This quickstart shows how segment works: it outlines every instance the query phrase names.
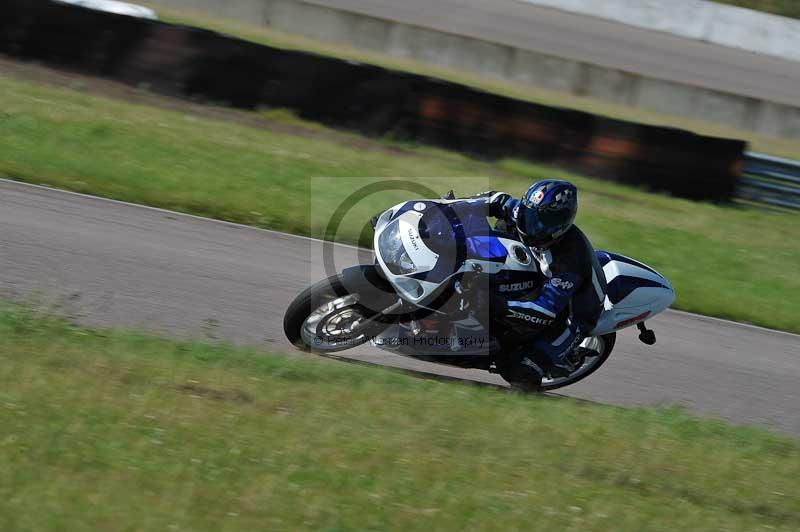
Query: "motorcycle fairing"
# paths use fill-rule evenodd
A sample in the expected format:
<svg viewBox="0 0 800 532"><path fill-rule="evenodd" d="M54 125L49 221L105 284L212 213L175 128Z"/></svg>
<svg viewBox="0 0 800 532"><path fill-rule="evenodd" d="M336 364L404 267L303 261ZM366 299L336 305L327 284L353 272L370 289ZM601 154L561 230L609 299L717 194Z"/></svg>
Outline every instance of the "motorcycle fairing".
<svg viewBox="0 0 800 532"><path fill-rule="evenodd" d="M494 231L479 208L480 204L461 200L419 200L405 202L394 207L379 217L375 227L375 247L377 260L387 278L404 298L420 306L424 306L435 298L440 288L455 275L466 272L497 274L505 270L538 273L538 269L528 250L510 235ZM387 231L394 231L400 235L406 256L414 264L415 269L406 273L397 273L397 267L388 263L381 247L381 236Z"/></svg>
<svg viewBox="0 0 800 532"><path fill-rule="evenodd" d="M387 279L403 298L421 307L432 302L451 278L459 274L472 271L494 275L499 283L505 278L511 283L541 275L529 250L513 235L494 231L486 218L480 202L473 200L415 200L399 204L380 216L375 228L375 247L377 260ZM603 311L591 336L607 334L635 324L666 309L674 300L675 294L669 282L655 270L639 262L624 256L604 251L597 251L597 257L603 268L607 286ZM404 274L392 273L386 263L380 245L380 237L393 223L402 224L401 236L405 251L417 267L415 271Z"/></svg>

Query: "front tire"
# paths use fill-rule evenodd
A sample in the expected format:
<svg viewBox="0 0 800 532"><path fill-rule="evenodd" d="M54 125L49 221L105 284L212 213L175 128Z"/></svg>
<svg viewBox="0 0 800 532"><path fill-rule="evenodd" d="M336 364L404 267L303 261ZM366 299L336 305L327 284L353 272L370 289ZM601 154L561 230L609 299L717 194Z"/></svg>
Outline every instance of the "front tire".
<svg viewBox="0 0 800 532"><path fill-rule="evenodd" d="M366 320L376 314L360 303L360 295L356 293L347 293L340 275L334 275L313 285L297 296L287 309L283 321L285 335L294 346L303 351L323 354L341 351L364 344L370 340L370 334L376 334L376 327L358 327Z"/></svg>

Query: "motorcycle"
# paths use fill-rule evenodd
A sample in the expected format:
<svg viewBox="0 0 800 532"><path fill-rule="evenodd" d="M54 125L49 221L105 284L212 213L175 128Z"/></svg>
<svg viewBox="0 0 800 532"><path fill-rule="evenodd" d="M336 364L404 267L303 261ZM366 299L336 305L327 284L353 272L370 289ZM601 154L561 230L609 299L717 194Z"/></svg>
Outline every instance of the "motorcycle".
<svg viewBox="0 0 800 532"><path fill-rule="evenodd" d="M451 191L445 198L405 201L373 218L375 263L348 268L307 288L289 305L284 318L284 332L297 348L319 354L330 354L365 344L410 357L463 368L480 369L500 374L517 389L548 391L576 383L600 369L614 349L617 331L637 325L641 342L652 346L656 340L654 332L646 328L645 321L669 307L676 297L668 279L646 265L622 255L596 250L605 280L593 279L597 287L605 286L604 306L595 328L571 353L575 369L567 375L545 375L540 383L517 382L499 363L507 343L500 342L506 331L490 319L486 295L489 290L524 294L542 285L546 277L532 253L502 221L493 224L484 216L476 216L467 199L455 199Z"/></svg>

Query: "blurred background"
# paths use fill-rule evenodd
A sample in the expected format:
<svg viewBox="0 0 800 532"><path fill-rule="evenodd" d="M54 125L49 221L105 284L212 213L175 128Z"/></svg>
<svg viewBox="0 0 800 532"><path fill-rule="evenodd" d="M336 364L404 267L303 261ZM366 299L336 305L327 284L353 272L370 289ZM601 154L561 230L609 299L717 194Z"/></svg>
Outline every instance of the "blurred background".
<svg viewBox="0 0 800 532"><path fill-rule="evenodd" d="M14 472L0 480L0 530L226 529L495 529L680 530L799 529L800 452L795 438L727 424L756 424L794 435L800 432L800 341L800 2L773 0L226 0L0 0L0 297L15 302L39 301L68 323L0 302L0 447L0 469ZM492 385L467 387L409 378L401 374L260 354L289 351L280 324L287 302L322 274L303 236L324 237L327 222L350 193L371 183L395 178L463 196L492 188L519 195L535 180L552 177L572 180L581 191L578 224L599 248L634 256L666 275L677 291L676 311L659 316L666 340L642 357L640 344L622 339L607 371L569 391L575 398L627 406L677 405L727 421L698 420L678 409L622 409L553 398L530 400L496 392L492 378L463 374L447 377ZM365 221L408 196L407 190L383 190L352 207L336 233L338 243L372 246ZM53 192L52 188L164 209L149 212ZM210 224L177 212L245 225ZM108 329L123 327L178 340Z"/></svg>
<svg viewBox="0 0 800 532"><path fill-rule="evenodd" d="M358 181L396 177L439 181L463 195L490 187L518 194L539 177L554 175L577 180L583 192L581 223L596 244L636 256L667 273L677 286L678 308L800 332L797 294L797 223L800 183L800 20L772 14L795 15L787 4L763 2L757 11L703 0L682 0L670 3L630 1L450 0L397 2L346 0L159 0L133 4L96 0L37 2L6 0L0 31L6 116L1 172L9 177L275 229L320 236L323 222ZM364 220L402 195L390 194L355 209L339 236L344 243L360 241ZM311 189L311 178L337 178L343 184L323 192ZM310 194L329 197L330 212L311 207Z"/></svg>

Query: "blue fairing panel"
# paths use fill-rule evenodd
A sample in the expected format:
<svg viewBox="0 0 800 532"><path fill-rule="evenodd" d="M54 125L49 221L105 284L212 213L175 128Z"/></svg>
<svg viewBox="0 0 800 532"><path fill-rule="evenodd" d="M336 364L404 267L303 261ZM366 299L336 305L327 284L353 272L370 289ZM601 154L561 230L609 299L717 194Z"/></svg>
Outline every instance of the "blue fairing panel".
<svg viewBox="0 0 800 532"><path fill-rule="evenodd" d="M508 254L507 250L497 237L493 236L474 236L466 239L468 257L472 259L485 260L490 261L505 262Z"/></svg>
<svg viewBox="0 0 800 532"><path fill-rule="evenodd" d="M595 250L595 254L601 266L605 266L609 262L612 260L611 253L605 251L599 250Z"/></svg>
<svg viewBox="0 0 800 532"><path fill-rule="evenodd" d="M617 276L608 283L607 288L607 295L609 299L614 305L621 301L637 288L652 287L669 289L669 287L661 283L652 280L629 276Z"/></svg>

